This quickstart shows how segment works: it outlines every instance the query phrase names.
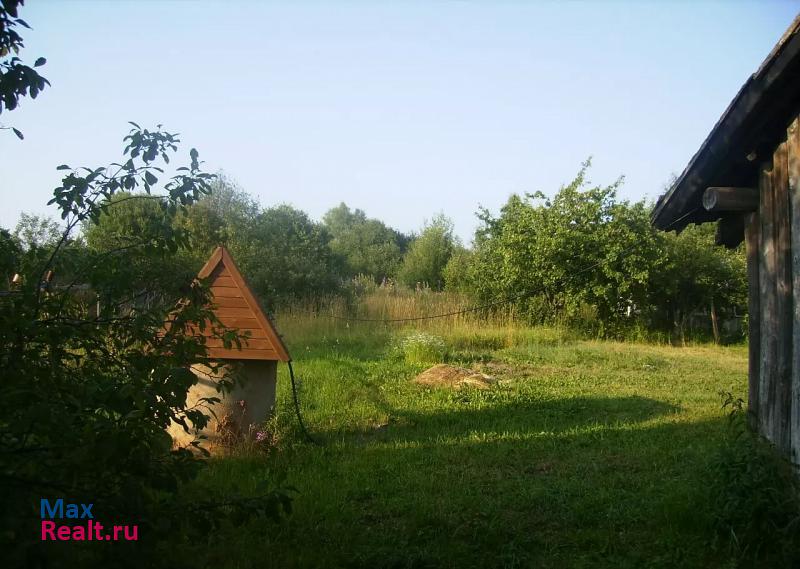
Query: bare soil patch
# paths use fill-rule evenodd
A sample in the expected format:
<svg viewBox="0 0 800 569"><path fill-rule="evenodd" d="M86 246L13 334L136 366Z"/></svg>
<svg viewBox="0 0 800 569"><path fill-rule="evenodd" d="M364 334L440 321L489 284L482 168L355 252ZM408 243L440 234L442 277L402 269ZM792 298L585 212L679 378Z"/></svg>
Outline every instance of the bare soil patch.
<svg viewBox="0 0 800 569"><path fill-rule="evenodd" d="M445 387L458 389L464 387L471 387L481 389L485 389L491 387L497 381L494 377L474 370L443 364L437 364L418 375L413 381L419 384L437 387Z"/></svg>

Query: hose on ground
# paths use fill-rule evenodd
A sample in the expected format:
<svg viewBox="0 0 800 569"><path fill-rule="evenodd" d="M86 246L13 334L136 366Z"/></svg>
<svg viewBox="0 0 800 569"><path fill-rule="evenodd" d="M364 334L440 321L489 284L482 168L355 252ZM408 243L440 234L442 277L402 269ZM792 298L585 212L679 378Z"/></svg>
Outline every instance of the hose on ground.
<svg viewBox="0 0 800 569"><path fill-rule="evenodd" d="M317 445L321 445L321 443L312 436L308 430L303 419L300 408L295 377L291 361L287 361L290 376L294 406L297 419L301 430L305 438L311 443Z"/></svg>

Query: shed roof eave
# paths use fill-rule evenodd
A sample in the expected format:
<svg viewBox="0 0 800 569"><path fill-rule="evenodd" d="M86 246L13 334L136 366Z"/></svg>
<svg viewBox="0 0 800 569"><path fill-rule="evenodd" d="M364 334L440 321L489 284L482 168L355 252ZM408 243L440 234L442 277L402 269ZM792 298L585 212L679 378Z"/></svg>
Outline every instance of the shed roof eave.
<svg viewBox="0 0 800 569"><path fill-rule="evenodd" d="M717 220L721 215L707 212L702 208L702 195L707 187L717 185L746 185L758 167L756 162L749 164L744 156L764 137L773 135L772 131L780 128L797 108L800 95L800 15L798 15L755 73L744 83L682 173L669 190L659 198L651 215L651 221L656 228L663 230L681 230L689 224Z"/></svg>

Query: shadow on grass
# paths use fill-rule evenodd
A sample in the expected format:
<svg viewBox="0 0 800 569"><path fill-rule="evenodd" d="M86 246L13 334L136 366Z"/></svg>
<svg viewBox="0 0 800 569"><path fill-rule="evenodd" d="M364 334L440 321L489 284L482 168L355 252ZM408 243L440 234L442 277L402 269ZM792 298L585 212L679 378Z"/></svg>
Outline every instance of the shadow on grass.
<svg viewBox="0 0 800 569"><path fill-rule="evenodd" d="M434 436L414 437L398 433L394 440L419 441L409 447L380 444L367 448L362 456L346 462L348 473L361 472L349 481L345 507L352 512L351 524L371 528L370 538L342 552L342 563L355 567L437 567L451 563L461 567L713 567L726 565L709 546L713 538L710 527L714 505L707 500L708 458L718 449L725 431L725 418L693 423L667 423L629 428L611 423L603 430L577 430L573 427L594 425L593 421L567 421L551 435L535 433L542 423L519 421L505 422L522 428L515 439L513 431L494 438L438 421L427 426L462 436L441 441ZM649 412L623 408L627 404L612 400L594 406L620 416L646 418ZM487 421L495 414L482 414Z"/></svg>
<svg viewBox="0 0 800 569"><path fill-rule="evenodd" d="M346 439L334 447L304 447L287 463L289 480L301 490L289 531L271 535L253 527L252 541L243 534L236 545L241 567L256 566L260 548L282 566L393 567L723 567L731 561L708 546L712 539L709 523L714 507L707 498L709 457L718 450L726 433L724 416L697 422L641 423L676 412L675 406L641 397L567 399L426 414L407 414L364 445ZM250 468L242 463L242 476Z"/></svg>
<svg viewBox="0 0 800 569"><path fill-rule="evenodd" d="M319 434L330 437L354 437L360 442L371 440L419 442L487 433L511 433L521 436L544 434L557 434L590 427L632 425L666 415L679 413L680 407L654 399L638 396L614 397L583 397L522 401L516 398L512 401L491 401L491 392L462 391L454 394L450 403L453 408L424 413L420 413L397 408L383 409L389 413L389 422L369 430L364 429L344 431L337 429Z"/></svg>

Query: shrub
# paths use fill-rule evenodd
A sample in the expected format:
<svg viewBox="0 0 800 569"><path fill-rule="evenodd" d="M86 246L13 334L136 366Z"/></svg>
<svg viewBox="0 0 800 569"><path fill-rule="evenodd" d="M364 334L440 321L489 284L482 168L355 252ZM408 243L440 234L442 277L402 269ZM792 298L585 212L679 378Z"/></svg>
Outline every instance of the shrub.
<svg viewBox="0 0 800 569"><path fill-rule="evenodd" d="M379 287L372 276L364 274L357 274L345 284L345 290L352 293L355 296L362 296L375 293Z"/></svg>
<svg viewBox="0 0 800 569"><path fill-rule="evenodd" d="M441 337L428 333L419 331L415 331L400 338L393 346L393 350L409 364L424 365L434 364L443 362L448 352L446 343Z"/></svg>
<svg viewBox="0 0 800 569"><path fill-rule="evenodd" d="M51 200L61 211L66 227L59 240L44 251L23 251L17 263L23 279L0 297L0 367L3 371L4 403L0 417L0 481L6 493L0 526L7 566L46 567L113 566L174 566L181 548L196 544L217 528L255 516L276 519L289 510L290 495L282 490L270 490L259 496L235 496L226 488L214 488L197 497L184 491L205 464L192 450L201 446L198 438L187 448L174 448L166 429L174 421L189 431L207 426L203 405L218 402L218 397L206 398L197 406L187 405L187 392L196 380L189 367L201 363L218 370L196 329L210 329L227 347L240 340L234 330L225 330L209 308L209 287L176 270L174 257L188 245L187 235L173 230L168 220L209 190L210 175L201 171L197 152L191 149L189 164L163 183L164 194L153 193L161 171L157 159L177 150L177 137L161 130L147 131L135 126L126 139L124 164L112 168L69 169ZM142 535L154 536L136 543L136 556L125 553L126 544L106 549L78 543L68 549L42 543L38 529L39 500L43 498L95 504L99 522L124 521L140 525ZM129 194L127 198L154 202L164 223L154 223L147 235L103 251L85 250L70 256L71 232L83 224L97 224L123 201L111 199L124 189L131 192L142 185L146 194ZM74 292L83 286L92 303ZM229 388L231 375L222 383Z"/></svg>
<svg viewBox="0 0 800 569"><path fill-rule="evenodd" d="M442 290L444 286L444 270L449 261L457 243L453 233L453 222L441 214L426 224L418 238L412 242L407 253L404 257L398 273L398 279L409 287L418 288L422 286L438 291Z"/></svg>

